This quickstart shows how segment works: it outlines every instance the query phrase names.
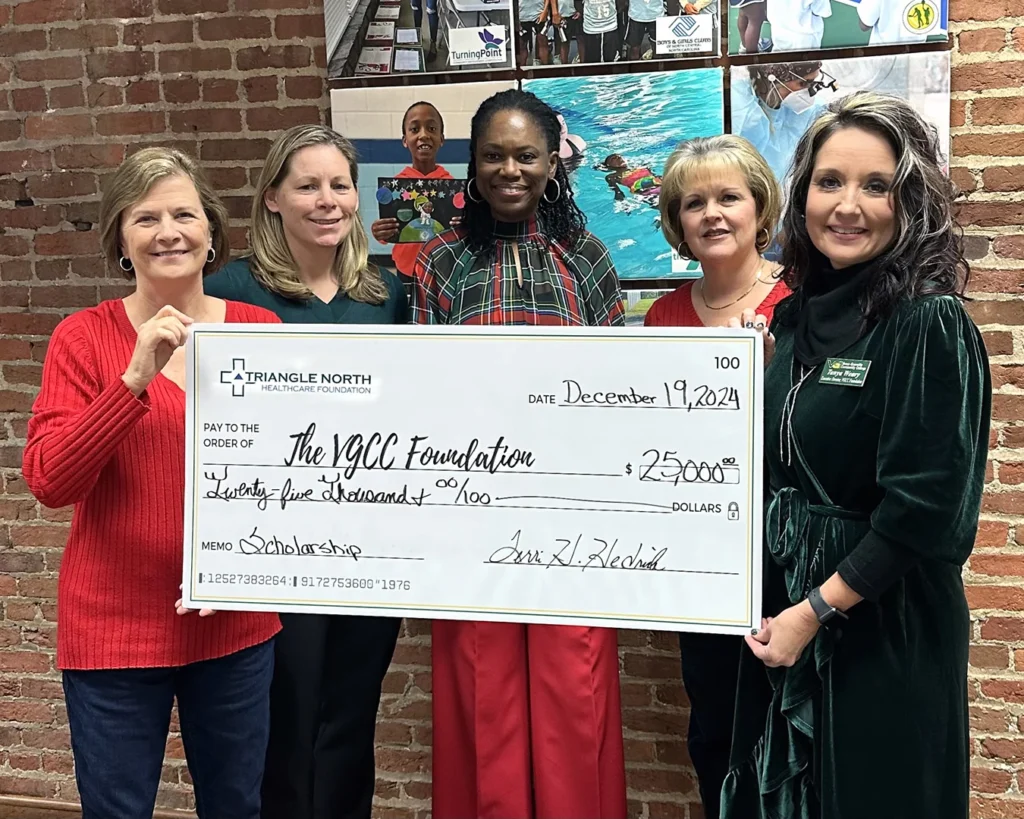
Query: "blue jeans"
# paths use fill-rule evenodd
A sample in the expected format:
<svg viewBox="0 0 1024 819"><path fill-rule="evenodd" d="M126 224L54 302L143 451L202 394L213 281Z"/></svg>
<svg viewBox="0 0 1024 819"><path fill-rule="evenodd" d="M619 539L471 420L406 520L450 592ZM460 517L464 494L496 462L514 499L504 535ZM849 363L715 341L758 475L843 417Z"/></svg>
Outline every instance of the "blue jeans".
<svg viewBox="0 0 1024 819"><path fill-rule="evenodd" d="M224 657L171 668L64 671L63 680L83 819L151 819L160 778L173 701L177 698L183 743L200 819L259 819L260 791L269 732L269 693L273 667L273 640Z"/></svg>

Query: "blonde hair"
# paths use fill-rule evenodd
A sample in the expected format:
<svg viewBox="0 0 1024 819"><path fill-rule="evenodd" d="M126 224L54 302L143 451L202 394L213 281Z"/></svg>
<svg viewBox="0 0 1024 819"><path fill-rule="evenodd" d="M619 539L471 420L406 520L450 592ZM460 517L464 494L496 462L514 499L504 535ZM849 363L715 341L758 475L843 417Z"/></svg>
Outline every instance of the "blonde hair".
<svg viewBox="0 0 1024 819"><path fill-rule="evenodd" d="M281 216L267 208L265 198L267 191L280 185L289 172L291 158L302 148L320 145L334 146L348 160L353 186L358 184L357 154L352 143L336 131L321 125L300 125L287 130L272 145L257 183L252 204L250 269L255 277L266 289L292 299L309 299L313 294L300 278L297 265L287 243ZM355 217L349 234L336 251L333 273L340 290L354 300L380 305L388 299L388 289L378 269L369 262L369 241L360 219Z"/></svg>
<svg viewBox="0 0 1024 819"><path fill-rule="evenodd" d="M679 223L679 212L686 189L700 175L707 176L727 170L737 170L741 172L754 198L757 216L756 247L759 253L764 252L772 242L780 215L782 198L780 187L770 167L751 142L742 136L728 134L711 137L694 138L681 143L667 160L662 180L660 199L661 225L663 234L670 245L677 250L684 242ZM767 238L761 239L763 231Z"/></svg>
<svg viewBox="0 0 1024 819"><path fill-rule="evenodd" d="M194 185L210 226L211 244L215 254L214 259L204 265L203 276L213 272L228 260L230 250L228 236L228 213L194 158L176 149L153 147L140 150L125 159L106 185L100 206L99 225L102 251L107 262L118 268L129 279L134 278L134 270L123 271L119 263L121 256L120 238L121 218L125 210L140 201L158 181L173 176L184 176Z"/></svg>

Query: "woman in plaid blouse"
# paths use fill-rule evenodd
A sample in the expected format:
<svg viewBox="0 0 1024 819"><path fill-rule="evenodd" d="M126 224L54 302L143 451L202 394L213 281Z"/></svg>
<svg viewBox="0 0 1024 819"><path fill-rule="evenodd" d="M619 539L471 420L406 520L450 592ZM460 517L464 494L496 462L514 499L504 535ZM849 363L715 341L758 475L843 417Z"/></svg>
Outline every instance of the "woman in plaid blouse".
<svg viewBox="0 0 1024 819"><path fill-rule="evenodd" d="M600 628L450 621L433 622L433 814L436 819L624 819L626 806L616 632ZM576 205L559 154L560 128L556 113L533 94L512 89L494 95L483 103L472 120L465 215L462 224L424 245L414 267L413 318L418 323L607 326L625 323L618 278L606 247L585 229L585 217Z"/></svg>

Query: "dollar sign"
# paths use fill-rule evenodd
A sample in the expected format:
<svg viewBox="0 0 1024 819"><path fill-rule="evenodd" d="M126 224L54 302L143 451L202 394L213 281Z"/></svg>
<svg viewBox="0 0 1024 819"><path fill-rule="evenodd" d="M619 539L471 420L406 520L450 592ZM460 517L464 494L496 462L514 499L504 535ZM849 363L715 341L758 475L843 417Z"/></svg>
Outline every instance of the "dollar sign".
<svg viewBox="0 0 1024 819"><path fill-rule="evenodd" d="M627 476L632 474L632 469L631 464L627 463L625 470Z"/></svg>

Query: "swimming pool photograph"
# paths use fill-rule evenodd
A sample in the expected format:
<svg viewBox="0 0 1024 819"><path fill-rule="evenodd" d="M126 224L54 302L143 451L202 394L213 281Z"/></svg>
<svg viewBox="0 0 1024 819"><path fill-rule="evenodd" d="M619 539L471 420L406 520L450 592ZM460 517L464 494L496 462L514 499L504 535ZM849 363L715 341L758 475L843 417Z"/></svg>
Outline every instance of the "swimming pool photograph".
<svg viewBox="0 0 1024 819"><path fill-rule="evenodd" d="M676 256L661 234L659 211L661 176L666 160L679 142L693 137L723 134L723 70L711 68L666 72L523 80L523 89L535 93L558 111L566 122L562 153L577 202L588 219L588 229L608 247L621 280L699 277L699 266Z"/></svg>

